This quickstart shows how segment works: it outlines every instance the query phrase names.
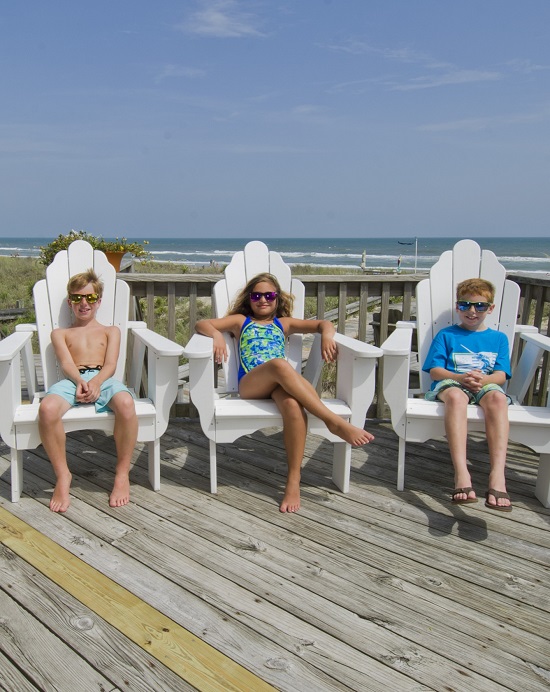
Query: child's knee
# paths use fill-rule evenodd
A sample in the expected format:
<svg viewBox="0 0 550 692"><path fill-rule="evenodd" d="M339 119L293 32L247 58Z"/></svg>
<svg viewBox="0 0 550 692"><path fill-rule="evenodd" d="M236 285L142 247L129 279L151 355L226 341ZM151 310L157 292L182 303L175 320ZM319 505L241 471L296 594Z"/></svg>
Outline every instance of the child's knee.
<svg viewBox="0 0 550 692"><path fill-rule="evenodd" d="M112 401L115 416L125 420L130 420L134 418L136 414L134 401L131 395L125 392L115 395Z"/></svg>
<svg viewBox="0 0 550 692"><path fill-rule="evenodd" d="M53 396L46 396L40 404L38 414L40 423L45 424L51 424L63 417L58 403Z"/></svg>
<svg viewBox="0 0 550 692"><path fill-rule="evenodd" d="M446 406L461 407L466 407L469 401L467 394L458 387L453 386L445 389L439 396L440 400L444 402Z"/></svg>

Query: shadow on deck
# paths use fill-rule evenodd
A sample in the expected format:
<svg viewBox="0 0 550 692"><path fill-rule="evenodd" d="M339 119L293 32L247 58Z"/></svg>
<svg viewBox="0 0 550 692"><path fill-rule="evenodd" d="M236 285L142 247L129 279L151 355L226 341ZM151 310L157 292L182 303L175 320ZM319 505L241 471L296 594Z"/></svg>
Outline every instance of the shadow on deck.
<svg viewBox="0 0 550 692"><path fill-rule="evenodd" d="M507 485L515 505L512 514L493 512L480 503L460 507L449 504L452 472L444 440L408 446L406 492L395 491L397 439L388 424L367 422L377 440L352 452L351 493L342 496L331 484L331 445L316 437L308 436L301 511L293 516L277 511L285 481L285 458L280 431L264 431L218 448L218 495L208 493L208 445L196 421L174 419L162 441L162 489L154 494L147 485L146 452L137 452L132 475L132 504L111 510L106 500L113 481L114 443L102 433L73 433L67 441L73 478L71 507L64 516L48 512L53 475L42 448L25 454L25 494L17 505L9 501L9 450L0 447L0 534L2 546L0 602L0 687L7 689L259 690L270 685L280 690L544 690L550 685L550 513L533 496L537 464L534 454L517 444L510 447ZM473 482L481 497L487 485L488 463L484 438L471 436L469 455L473 463Z"/></svg>

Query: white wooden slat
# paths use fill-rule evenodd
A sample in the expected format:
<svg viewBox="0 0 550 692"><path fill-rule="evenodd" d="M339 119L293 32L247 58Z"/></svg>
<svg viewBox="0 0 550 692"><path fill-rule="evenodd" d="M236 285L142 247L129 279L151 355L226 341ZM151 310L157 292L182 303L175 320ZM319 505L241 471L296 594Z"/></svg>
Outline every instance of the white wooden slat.
<svg viewBox="0 0 550 692"><path fill-rule="evenodd" d="M453 324L453 312L454 299L452 277L452 252L448 251L443 253L438 262L433 265L430 271L430 303L432 312L433 332L434 336L442 329Z"/></svg>
<svg viewBox="0 0 550 692"><path fill-rule="evenodd" d="M479 246L475 241L468 239L464 239L455 244L452 252L453 258L453 265L452 278L453 282L452 289L453 304L456 297L456 286L463 280L480 276L481 258L481 250Z"/></svg>
<svg viewBox="0 0 550 692"><path fill-rule="evenodd" d="M81 264L74 266L75 271L73 271L73 265L70 266L71 271L71 275L84 271L92 267L100 279L103 283L103 295L101 303L97 313L97 318L100 323L107 325L113 325L116 300L118 297L116 291L116 272L114 268L108 261L106 255L102 252L96 250L93 254L93 264L83 268ZM127 320L128 310L126 306L126 324ZM124 306L118 306L119 310Z"/></svg>
<svg viewBox="0 0 550 692"><path fill-rule="evenodd" d="M494 253L488 250L483 250L481 254L481 258L480 277L492 283L495 287L495 308L491 314L487 315L485 322L486 326L499 331L499 324L501 320L501 307L503 303L503 296L504 286L506 279L506 271L503 265L502 266ZM514 321L516 321L517 315Z"/></svg>
<svg viewBox="0 0 550 692"><path fill-rule="evenodd" d="M512 281L506 280L504 284L503 296L500 313L500 321L498 326L498 330L506 334L509 344L510 355L513 349L515 332L515 326L517 322L519 303L521 290L519 284Z"/></svg>
<svg viewBox="0 0 550 692"><path fill-rule="evenodd" d="M228 304L231 304L234 300L239 291L246 283L246 276L244 254L242 250L233 255L231 262L227 266L224 271L224 275L226 283L227 297ZM217 316L225 314L220 311Z"/></svg>
<svg viewBox="0 0 550 692"><path fill-rule="evenodd" d="M292 292L292 282L291 269L289 265L285 263L283 259L279 253L274 251L269 251L269 267L268 271L275 276L276 276L282 289L287 292Z"/></svg>
<svg viewBox="0 0 550 692"><path fill-rule="evenodd" d="M269 251L266 245L260 241L252 241L246 244L244 251L245 282L241 276L241 287L260 273L266 272L270 272L270 262Z"/></svg>

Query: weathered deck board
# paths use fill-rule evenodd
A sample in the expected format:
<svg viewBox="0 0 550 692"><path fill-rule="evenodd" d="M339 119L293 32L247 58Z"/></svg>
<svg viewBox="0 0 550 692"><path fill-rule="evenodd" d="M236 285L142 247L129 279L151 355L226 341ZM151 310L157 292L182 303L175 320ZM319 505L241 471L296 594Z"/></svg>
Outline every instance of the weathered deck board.
<svg viewBox="0 0 550 692"><path fill-rule="evenodd" d="M137 454L132 474L132 505L112 510L106 505L114 468L112 439L93 432L70 436L68 447L73 475L73 503L65 516L53 515L47 508L54 476L41 448L25 455L25 497L15 506L9 502L7 454L0 458L0 505L272 685L281 690L395 689L542 690L550 686L550 513L533 498L536 459L527 449L511 444L508 478L515 510L510 514L495 513L482 505L452 506L448 498L452 473L444 440L408 446L407 491L395 491L397 439L387 425L369 424L378 440L353 452L351 493L342 496L331 484L331 446L314 437L309 437L303 476L303 507L297 515L283 515L276 510L285 483L285 458L280 432L265 431L218 448L219 494L208 493L208 445L196 423L175 419L162 440L162 492L148 490L145 453ZM470 439L474 483L480 497L487 481L488 463L483 438ZM65 601L59 592L36 586L46 600L50 591L58 609ZM34 615L48 627L45 613Z"/></svg>

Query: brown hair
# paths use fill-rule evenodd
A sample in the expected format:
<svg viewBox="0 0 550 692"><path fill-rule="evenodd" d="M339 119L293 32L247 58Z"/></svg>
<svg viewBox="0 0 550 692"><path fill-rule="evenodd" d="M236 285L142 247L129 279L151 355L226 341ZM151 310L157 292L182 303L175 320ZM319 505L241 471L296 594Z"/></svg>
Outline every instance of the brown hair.
<svg viewBox="0 0 550 692"><path fill-rule="evenodd" d="M249 316L253 314L250 303L250 294L258 283L262 282L266 282L270 283L274 286L278 296L276 303L275 317L288 317L292 316L293 302L293 296L285 291L282 290L276 276L266 272L257 275L248 282L235 299L227 314L229 315L238 314Z"/></svg>
<svg viewBox="0 0 550 692"><path fill-rule="evenodd" d="M67 293L72 294L77 292L88 284L92 284L94 291L101 299L103 292L103 283L99 278L94 270L91 268L84 272L73 275L69 280L67 286Z"/></svg>
<svg viewBox="0 0 550 692"><path fill-rule="evenodd" d="M456 294L457 292L457 300L461 300L465 295L482 295L492 304L494 300L496 290L494 285L489 281L479 278L471 278L463 281L457 285Z"/></svg>

